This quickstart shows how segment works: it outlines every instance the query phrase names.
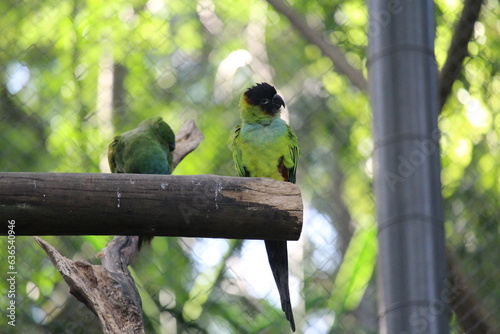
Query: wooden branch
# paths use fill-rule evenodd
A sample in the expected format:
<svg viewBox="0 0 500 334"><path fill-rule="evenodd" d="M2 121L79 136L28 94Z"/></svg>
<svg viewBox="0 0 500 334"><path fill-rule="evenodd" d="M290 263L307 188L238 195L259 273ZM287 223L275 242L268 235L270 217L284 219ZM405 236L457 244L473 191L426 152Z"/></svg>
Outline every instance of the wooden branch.
<svg viewBox="0 0 500 334"><path fill-rule="evenodd" d="M292 183L263 178L249 178L206 175L183 176L131 174L0 173L0 220L16 220L16 235L124 235L171 236L253 239L298 240L302 227L302 202L299 188ZM7 235L7 223L1 227L0 234Z"/></svg>
<svg viewBox="0 0 500 334"><path fill-rule="evenodd" d="M452 41L447 54L447 58L440 74L439 93L440 91L440 110L442 110L452 89L453 84L457 79L462 69L463 62L466 56L468 56L468 44L473 34L475 22L478 20L481 9L482 0L465 0L462 12L454 31Z"/></svg>
<svg viewBox="0 0 500 334"><path fill-rule="evenodd" d="M141 300L133 279L128 271L127 267L136 251L137 241L131 243L135 237L122 236L114 238L101 253L103 265L92 265L85 261L73 261L63 256L52 246L38 237L34 237L38 244L43 248L70 288L70 293L83 303L99 317L104 333L121 334L127 334L144 333Z"/></svg>
<svg viewBox="0 0 500 334"><path fill-rule="evenodd" d="M184 124L184 126L176 133L176 148L173 152L173 169L177 166L184 157L198 147L198 146L204 138L203 134L201 132L197 127L193 120L190 120Z"/></svg>
<svg viewBox="0 0 500 334"><path fill-rule="evenodd" d="M321 51L323 55L331 59L335 66L335 69L341 74L345 75L351 82L355 86L360 90L366 92L367 90L367 81L364 77L362 72L351 65L347 60L342 50L335 45L326 41L319 32L314 31L307 23L305 19L281 0L267 0L267 2L273 6L276 11L287 17L292 25L309 43L317 46Z"/></svg>

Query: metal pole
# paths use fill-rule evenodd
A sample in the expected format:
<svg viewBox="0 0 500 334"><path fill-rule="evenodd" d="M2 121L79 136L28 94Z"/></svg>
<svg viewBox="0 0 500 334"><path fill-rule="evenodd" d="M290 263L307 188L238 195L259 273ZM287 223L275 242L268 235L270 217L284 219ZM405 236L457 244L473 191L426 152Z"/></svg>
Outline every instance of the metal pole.
<svg viewBox="0 0 500 334"><path fill-rule="evenodd" d="M443 334L448 333L449 312L446 297L445 280L446 274L443 217L440 174L439 133L437 126L438 108L437 70L434 55L434 10L432 0L369 0L370 19L369 30L370 37L369 58L369 88L373 112L374 138L375 189L378 225L379 251L378 265L380 332L404 334L428 333Z"/></svg>

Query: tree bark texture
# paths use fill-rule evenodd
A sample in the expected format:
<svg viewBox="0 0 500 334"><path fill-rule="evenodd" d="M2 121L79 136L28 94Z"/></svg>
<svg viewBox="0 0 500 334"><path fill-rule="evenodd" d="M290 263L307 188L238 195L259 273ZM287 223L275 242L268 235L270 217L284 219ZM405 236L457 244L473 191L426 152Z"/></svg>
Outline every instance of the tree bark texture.
<svg viewBox="0 0 500 334"><path fill-rule="evenodd" d="M109 334L139 334L144 333L141 300L133 279L128 270L127 266L133 259L136 253L137 237L120 236L113 239L99 255L102 259L103 265L93 265L85 261L73 261L63 256L52 246L38 237L34 237L39 245L43 248L70 288L70 293L86 306L99 317L104 333Z"/></svg>

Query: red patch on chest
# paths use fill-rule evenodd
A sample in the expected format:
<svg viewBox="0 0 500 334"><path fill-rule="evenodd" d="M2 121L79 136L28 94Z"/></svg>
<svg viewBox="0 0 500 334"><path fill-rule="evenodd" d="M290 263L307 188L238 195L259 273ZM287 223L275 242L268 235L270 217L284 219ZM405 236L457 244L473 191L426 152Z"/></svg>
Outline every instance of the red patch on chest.
<svg viewBox="0 0 500 334"><path fill-rule="evenodd" d="M284 181L289 181L289 172L288 168L285 167L283 163L283 159L282 157L279 161L278 166L278 170L282 177L283 177Z"/></svg>

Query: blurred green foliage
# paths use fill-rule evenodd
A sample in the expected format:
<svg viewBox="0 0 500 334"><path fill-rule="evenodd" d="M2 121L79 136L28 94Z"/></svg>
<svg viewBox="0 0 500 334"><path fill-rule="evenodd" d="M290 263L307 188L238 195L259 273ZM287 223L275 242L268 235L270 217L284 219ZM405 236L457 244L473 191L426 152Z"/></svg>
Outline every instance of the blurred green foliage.
<svg viewBox="0 0 500 334"><path fill-rule="evenodd" d="M297 182L301 187L307 211L302 239L291 250L292 298L300 333L377 333L377 318L374 270L376 254L376 238L372 184L372 160L371 117L367 94L353 87L346 78L337 74L331 60L323 56L317 47L309 44L292 28L290 22L263 1L200 0L196 1L131 0L127 1L66 0L24 1L0 1L0 139L0 171L13 172L109 172L106 157L107 147L114 135L133 128L143 119L161 115L176 132L187 119L194 119L206 137L202 144L177 167L174 174L203 174L236 175L228 145L229 132L239 122L238 99L245 88L259 81L272 81L285 99L291 126L296 130L301 148ZM500 161L500 77L497 53L500 49L498 1L485 0L480 21L476 23L465 67L440 118L443 192L445 198L447 239L479 291L482 303L494 314L500 313L499 264ZM248 243L225 241L212 244L200 239L178 238L158 238L137 257L132 270L142 296L147 333L283 333L289 329L275 297L261 298L245 285L243 275L235 269L245 267L244 256ZM55 268L31 237L17 238L17 325L11 333L96 333L100 329L96 317L74 300ZM350 63L366 75L367 11L364 1L306 1L288 2L318 34L341 48ZM436 56L439 66L443 65L462 2L438 0L436 4ZM98 263L95 255L111 237L80 236L76 237L44 237L65 256ZM263 257L261 274L274 284ZM0 238L0 251L3 255L7 240ZM216 247L211 264L206 263L206 254L213 254ZM6 291L6 280L1 280L0 291ZM453 332L460 332L453 321ZM5 295L0 296L3 309Z"/></svg>

